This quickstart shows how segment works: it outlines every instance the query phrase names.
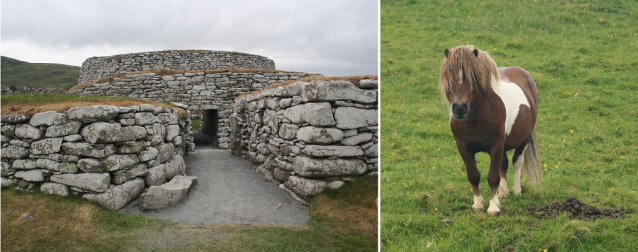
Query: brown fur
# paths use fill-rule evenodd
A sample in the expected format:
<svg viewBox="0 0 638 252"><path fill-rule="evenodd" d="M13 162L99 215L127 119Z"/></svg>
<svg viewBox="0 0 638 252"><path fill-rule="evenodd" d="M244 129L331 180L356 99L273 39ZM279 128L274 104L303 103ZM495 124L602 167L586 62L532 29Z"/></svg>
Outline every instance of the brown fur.
<svg viewBox="0 0 638 252"><path fill-rule="evenodd" d="M514 164L525 150L522 170L526 175L528 184L533 188L538 189L542 171L540 167L538 141L535 130L535 124L537 116L538 92L534 81L529 73L520 67L505 67L497 68L495 63L486 52L478 50L472 46L461 46L446 51L446 59L441 68L440 79L440 88L444 99L450 107L450 126L456 141L457 148L465 164L467 176L476 197L480 196L479 186L481 175L476 165L475 154L479 152L487 152L490 156L490 166L488 174L488 183L491 189L490 201L496 197L499 190L500 181L505 180L508 164L507 151L515 149L512 160ZM528 102L530 107L521 105L508 135L505 130L506 108L500 96L496 93L500 80L512 83L520 87ZM500 205L494 202L495 206L487 213L498 215ZM477 203L472 207L476 210L482 209L484 205ZM509 191L505 188L502 192L504 197ZM463 79L459 79L459 73L463 73Z"/></svg>
<svg viewBox="0 0 638 252"><path fill-rule="evenodd" d="M450 49L442 66L440 72L439 84L441 93L444 98L447 91L452 90L462 82L469 83L472 88L476 86L480 87L484 92L492 89L492 85L497 85L499 81L499 75L496 64L490 56L488 52L476 49L473 45L467 45L465 46L460 46ZM459 72L463 72L463 80L459 80ZM478 56L474 55L474 50L477 50Z"/></svg>

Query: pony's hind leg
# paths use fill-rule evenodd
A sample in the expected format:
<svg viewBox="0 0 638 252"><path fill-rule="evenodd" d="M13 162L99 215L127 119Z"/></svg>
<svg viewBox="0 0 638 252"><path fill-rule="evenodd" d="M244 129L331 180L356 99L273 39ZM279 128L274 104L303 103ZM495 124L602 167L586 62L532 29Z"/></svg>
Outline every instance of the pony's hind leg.
<svg viewBox="0 0 638 252"><path fill-rule="evenodd" d="M499 192L498 197L500 198L504 198L509 192L506 178L507 178L508 160L506 152L504 152L502 160L502 165L500 170L499 171L500 176L501 180L500 181Z"/></svg>
<svg viewBox="0 0 638 252"><path fill-rule="evenodd" d="M525 154L524 156L525 151L527 148L527 143L516 148L515 151L513 158L514 172L514 185L512 189L513 193L517 195L520 195L522 191L521 186L521 170L524 162Z"/></svg>

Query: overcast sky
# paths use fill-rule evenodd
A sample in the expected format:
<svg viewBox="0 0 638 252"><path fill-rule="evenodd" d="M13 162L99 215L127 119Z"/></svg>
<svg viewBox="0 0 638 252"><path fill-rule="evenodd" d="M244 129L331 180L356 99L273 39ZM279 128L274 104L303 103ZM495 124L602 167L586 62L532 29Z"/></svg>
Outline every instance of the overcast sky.
<svg viewBox="0 0 638 252"><path fill-rule="evenodd" d="M228 0L118 0L98 1L76 0L1 0L1 55L33 63L57 63L79 66L88 57L176 49L195 49L233 51L260 55L274 60L278 70L318 73L328 76L378 74L378 2L374 0L321 0L315 1L293 0L248 1Z"/></svg>

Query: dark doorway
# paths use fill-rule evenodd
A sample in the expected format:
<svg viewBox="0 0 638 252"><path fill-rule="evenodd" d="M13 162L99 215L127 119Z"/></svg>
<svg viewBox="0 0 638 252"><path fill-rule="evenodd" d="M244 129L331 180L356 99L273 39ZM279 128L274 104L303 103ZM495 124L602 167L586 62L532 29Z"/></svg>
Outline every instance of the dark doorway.
<svg viewBox="0 0 638 252"><path fill-rule="evenodd" d="M218 138L218 129L219 121L218 114L216 109L212 109L208 110L203 110L203 117L201 123L201 131L207 135L210 140L210 143L215 146L218 146L219 143Z"/></svg>

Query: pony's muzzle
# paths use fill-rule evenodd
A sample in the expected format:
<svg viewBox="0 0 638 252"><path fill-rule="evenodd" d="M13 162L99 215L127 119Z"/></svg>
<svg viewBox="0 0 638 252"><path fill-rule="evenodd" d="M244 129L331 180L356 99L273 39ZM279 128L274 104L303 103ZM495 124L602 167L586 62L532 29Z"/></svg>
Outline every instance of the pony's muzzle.
<svg viewBox="0 0 638 252"><path fill-rule="evenodd" d="M452 106L452 111L455 118L459 119L463 119L467 117L469 111L469 107L467 103L454 103Z"/></svg>

